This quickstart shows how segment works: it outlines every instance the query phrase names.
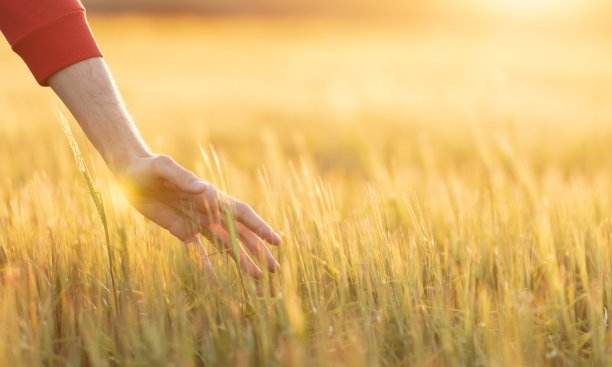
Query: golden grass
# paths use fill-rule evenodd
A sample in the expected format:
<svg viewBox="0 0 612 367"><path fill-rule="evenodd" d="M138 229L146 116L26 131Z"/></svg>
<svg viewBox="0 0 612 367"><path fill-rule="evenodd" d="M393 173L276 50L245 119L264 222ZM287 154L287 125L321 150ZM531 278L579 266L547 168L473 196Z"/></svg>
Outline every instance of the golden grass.
<svg viewBox="0 0 612 367"><path fill-rule="evenodd" d="M249 203L284 236L284 246L275 250L283 270L258 282L244 279L245 297L232 259L208 246L222 292L210 289L197 265L178 241L143 219L128 206L102 163L80 134L76 137L93 177L93 189L102 191L111 245L106 247L105 232L50 105L59 106L49 90L37 89L19 61L5 49L0 55L0 290L0 366L79 365L106 366L272 366L607 365L612 351L607 309L612 295L612 159L610 153L612 105L609 39L595 34L551 33L517 34L503 30L424 28L327 20L93 18L91 22L134 118L155 151L167 153L220 188Z"/></svg>

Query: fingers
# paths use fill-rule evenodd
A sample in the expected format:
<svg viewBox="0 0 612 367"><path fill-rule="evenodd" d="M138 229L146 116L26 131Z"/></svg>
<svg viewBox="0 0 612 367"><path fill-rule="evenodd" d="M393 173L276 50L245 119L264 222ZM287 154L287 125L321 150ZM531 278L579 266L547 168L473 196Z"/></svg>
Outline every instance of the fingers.
<svg viewBox="0 0 612 367"><path fill-rule="evenodd" d="M211 286L218 287L218 281L212 269L212 266L207 251L197 237L198 230L195 226L188 222L179 215L166 206L157 204L149 207L142 208L153 213L149 217L184 243L188 252L194 256L203 271L203 275Z"/></svg>
<svg viewBox="0 0 612 367"><path fill-rule="evenodd" d="M191 172L177 163L170 157L166 155L159 155L152 158L151 163L152 169L160 176L167 181L175 185L183 191L193 194L201 193L207 190L211 185L205 181L201 180Z"/></svg>
<svg viewBox="0 0 612 367"><path fill-rule="evenodd" d="M241 269L251 276L256 279L260 279L263 274L261 270L247 254L242 246L238 245L238 254L235 254L233 248L229 235L221 225L217 224L211 224L208 228L208 233L202 233L206 236L212 237L212 240L225 247L228 252L233 255L232 258L239 263Z"/></svg>
<svg viewBox="0 0 612 367"><path fill-rule="evenodd" d="M199 179L195 175L178 164L170 156L160 155L152 158L143 158L130 170L130 178L140 186L133 196L131 201L141 213L167 230L173 235L185 243L188 249L199 256L204 269L211 270L211 264L205 249L195 236L200 232L210 240L220 244L231 253L235 255L234 259L246 273L257 279L263 275L261 270L241 245L233 250L232 241L227 230L225 214L235 221L237 239L259 260L266 263L267 269L273 273L281 267L266 246L264 240L276 246L280 245L281 239L249 206L216 189L213 185Z"/></svg>
<svg viewBox="0 0 612 367"><path fill-rule="evenodd" d="M280 269L280 265L276 260L261 238L255 234L244 225L238 222L234 222L238 238L248 250L261 264L265 263L268 271L275 272ZM212 238L229 250L233 250L231 242L228 233L226 219L221 219L220 223L212 223L204 224L209 219L204 215L200 215L198 220L201 224L200 228L203 234L210 239ZM252 262L251 258L247 255L248 263ZM215 228L216 232L212 233L211 228Z"/></svg>
<svg viewBox="0 0 612 367"><path fill-rule="evenodd" d="M184 245L189 253L195 255L197 259L201 262L201 264L205 269L209 270L213 269L207 252L200 240L195 236L191 238L184 241Z"/></svg>
<svg viewBox="0 0 612 367"><path fill-rule="evenodd" d="M219 287L219 282L214 272L207 252L205 248L197 236L193 236L193 237L183 242L189 254L196 259L196 262L201 269L204 275L206 280L211 286L215 287Z"/></svg>
<svg viewBox="0 0 612 367"><path fill-rule="evenodd" d="M233 212L232 213L238 221L245 225L248 229L272 245L279 246L282 241L279 235L275 233L273 229L262 219L246 204L232 198L233 204L231 207Z"/></svg>
<svg viewBox="0 0 612 367"><path fill-rule="evenodd" d="M251 207L218 190L211 184L197 178L194 174L180 166L168 156L161 155L154 158L154 168L164 179L180 188L184 192L192 195L183 196L180 200L179 210L191 217L196 210L209 217L208 223L217 223L224 219L220 209L226 208L230 210L231 214L240 222L262 239L275 246L279 246L282 241L279 235L275 233L273 229L255 213ZM162 197L169 205L176 207L176 203L171 203L172 197L168 198Z"/></svg>
<svg viewBox="0 0 612 367"><path fill-rule="evenodd" d="M273 273L280 269L280 264L276 260L271 252L260 238L241 223L237 223L237 229L240 240L250 252L254 256L262 263L266 262L268 271Z"/></svg>

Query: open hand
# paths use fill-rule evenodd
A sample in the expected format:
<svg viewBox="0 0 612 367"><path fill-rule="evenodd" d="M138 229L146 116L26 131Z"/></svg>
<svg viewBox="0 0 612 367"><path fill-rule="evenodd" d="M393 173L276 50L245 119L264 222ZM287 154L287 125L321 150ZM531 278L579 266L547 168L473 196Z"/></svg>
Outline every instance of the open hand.
<svg viewBox="0 0 612 367"><path fill-rule="evenodd" d="M217 189L211 184L200 179L166 155L153 155L145 158L136 158L125 170L121 178L127 199L143 215L167 230L187 245L196 245L204 258L205 266L211 267L206 251L197 238L197 234L202 234L211 242L227 250L239 264L242 270L258 280L262 275L262 271L252 259L255 258L271 272L275 272L280 267L263 240L278 247L281 243L281 238L247 205ZM233 248L230 236L230 227L234 230L239 243ZM233 218L233 224L227 223L228 218ZM245 248L249 251L253 258L246 253Z"/></svg>

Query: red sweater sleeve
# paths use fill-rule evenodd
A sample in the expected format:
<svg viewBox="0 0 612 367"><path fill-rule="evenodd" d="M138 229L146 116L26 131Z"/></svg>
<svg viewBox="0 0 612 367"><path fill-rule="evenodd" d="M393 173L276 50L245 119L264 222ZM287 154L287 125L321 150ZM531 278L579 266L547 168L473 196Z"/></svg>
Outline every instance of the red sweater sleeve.
<svg viewBox="0 0 612 367"><path fill-rule="evenodd" d="M46 86L46 79L57 71L82 60L102 55L91 32L85 16L85 11L79 0L0 0L0 29L13 49L25 62L40 85Z"/></svg>

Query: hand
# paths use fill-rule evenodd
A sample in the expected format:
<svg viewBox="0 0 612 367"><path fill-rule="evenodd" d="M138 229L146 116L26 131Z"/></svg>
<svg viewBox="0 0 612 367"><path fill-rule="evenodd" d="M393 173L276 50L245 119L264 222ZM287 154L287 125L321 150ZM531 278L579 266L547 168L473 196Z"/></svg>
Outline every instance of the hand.
<svg viewBox="0 0 612 367"><path fill-rule="evenodd" d="M127 199L143 215L167 230L187 245L197 245L204 259L204 265L210 270L211 265L206 251L197 238L198 233L204 235L209 241L226 249L239 264L242 270L257 279L262 276L262 272L245 250L245 247L254 258L265 264L270 272L274 272L281 267L263 241L277 246L281 244L281 238L247 205L222 192L209 183L200 179L166 155L152 155L148 157L134 159L120 176ZM229 217L233 218L233 226L238 240L237 253L234 252L229 233L231 224L226 222Z"/></svg>
<svg viewBox="0 0 612 367"><path fill-rule="evenodd" d="M204 258L205 265L210 269L210 262L204 248L198 240L197 234L201 233L214 243L223 246L240 265L244 271L256 278L261 277L262 272L245 251L244 247L256 258L266 263L269 271L273 272L280 267L263 241L280 246L281 238L247 205L214 188L211 184L201 180L167 156L151 154L142 140L122 101L106 65L100 56L78 62L58 71L47 80L49 84L70 110L90 140L124 185L126 196L133 206L145 216L166 229L186 244L196 244ZM233 246L228 230L232 225L241 244ZM126 162L125 157L141 157L131 159ZM228 218L234 223L227 223Z"/></svg>

